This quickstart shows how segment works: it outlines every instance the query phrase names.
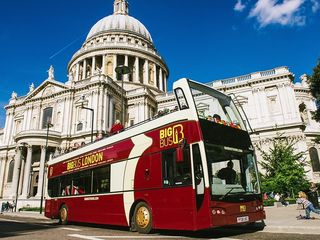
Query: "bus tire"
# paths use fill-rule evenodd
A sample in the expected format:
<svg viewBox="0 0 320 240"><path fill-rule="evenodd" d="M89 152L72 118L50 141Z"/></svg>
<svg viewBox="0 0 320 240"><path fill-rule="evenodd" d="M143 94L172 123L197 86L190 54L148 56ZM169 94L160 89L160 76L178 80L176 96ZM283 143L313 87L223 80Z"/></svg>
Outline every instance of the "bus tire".
<svg viewBox="0 0 320 240"><path fill-rule="evenodd" d="M59 222L61 225L65 225L68 224L68 209L66 205L62 205L59 211Z"/></svg>
<svg viewBox="0 0 320 240"><path fill-rule="evenodd" d="M152 228L152 216L150 208L145 202L139 202L136 206L135 208L134 215L133 214L134 219L133 224L134 222L134 228L140 233L142 233L147 234L151 232Z"/></svg>

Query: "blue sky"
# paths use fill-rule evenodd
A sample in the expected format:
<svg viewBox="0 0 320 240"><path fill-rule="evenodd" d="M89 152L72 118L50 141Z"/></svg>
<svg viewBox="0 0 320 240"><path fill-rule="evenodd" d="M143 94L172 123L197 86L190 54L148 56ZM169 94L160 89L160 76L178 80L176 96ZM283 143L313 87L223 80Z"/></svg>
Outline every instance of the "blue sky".
<svg viewBox="0 0 320 240"><path fill-rule="evenodd" d="M320 56L320 0L182 0L129 0L129 14L142 22L150 32L157 49L166 61L170 70L169 83L171 89L172 82L182 77L187 77L202 82L206 82L246 74L252 72L270 69L279 66L287 66L295 75L297 81L303 73L311 74ZM50 65L54 65L55 77L58 81L65 82L67 78L67 65L74 53L80 48L92 26L99 20L113 12L113 0L12 0L2 2L0 10L0 52L1 56L0 75L0 128L4 127L5 121L5 112L3 108L9 101L12 91L17 92L18 96L26 95L32 82L37 88L47 77L47 71Z"/></svg>

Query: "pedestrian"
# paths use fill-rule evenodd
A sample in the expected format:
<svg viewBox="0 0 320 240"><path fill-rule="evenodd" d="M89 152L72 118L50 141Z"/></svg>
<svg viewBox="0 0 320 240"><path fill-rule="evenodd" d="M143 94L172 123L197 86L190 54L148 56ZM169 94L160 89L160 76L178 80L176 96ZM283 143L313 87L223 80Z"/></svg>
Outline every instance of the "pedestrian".
<svg viewBox="0 0 320 240"><path fill-rule="evenodd" d="M296 200L297 204L302 204L304 207L306 215L305 219L310 219L310 213L312 212L316 213L320 215L320 211L319 209L315 209L312 203L308 200L306 195L305 192L300 191L298 194L299 194L299 198Z"/></svg>
<svg viewBox="0 0 320 240"><path fill-rule="evenodd" d="M308 200L312 203L315 208L319 208L318 195L318 190L317 185L313 182L312 181L309 189L307 193Z"/></svg>

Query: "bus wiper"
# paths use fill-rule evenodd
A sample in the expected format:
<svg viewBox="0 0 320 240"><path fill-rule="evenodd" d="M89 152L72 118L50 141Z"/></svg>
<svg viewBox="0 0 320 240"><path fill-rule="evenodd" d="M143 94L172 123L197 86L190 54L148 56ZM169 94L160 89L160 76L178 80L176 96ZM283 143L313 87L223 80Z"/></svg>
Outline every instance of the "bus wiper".
<svg viewBox="0 0 320 240"><path fill-rule="evenodd" d="M231 187L231 188L226 194L219 198L219 200L222 200L226 197L235 189L244 189L241 187Z"/></svg>

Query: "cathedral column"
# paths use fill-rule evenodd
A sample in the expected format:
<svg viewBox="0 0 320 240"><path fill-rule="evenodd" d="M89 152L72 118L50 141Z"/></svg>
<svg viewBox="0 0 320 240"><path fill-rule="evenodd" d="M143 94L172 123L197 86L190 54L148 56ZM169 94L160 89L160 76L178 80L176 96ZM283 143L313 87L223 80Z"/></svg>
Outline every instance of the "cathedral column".
<svg viewBox="0 0 320 240"><path fill-rule="evenodd" d="M104 53L102 56L102 65L101 70L102 74L107 75L105 71L106 57L106 56Z"/></svg>
<svg viewBox="0 0 320 240"><path fill-rule="evenodd" d="M109 98L109 126L112 126L113 124L114 106L113 103L113 99L111 98Z"/></svg>
<svg viewBox="0 0 320 240"><path fill-rule="evenodd" d="M45 164L46 146L41 146L41 150L40 163L40 167L38 181L38 188L37 192L36 197L40 198L42 194L43 186L43 182L45 171Z"/></svg>
<svg viewBox="0 0 320 240"><path fill-rule="evenodd" d="M30 177L31 164L32 156L32 145L28 145L27 148L27 156L25 165L24 174L23 186L22 193L22 198L27 198L28 194L29 187L30 183L29 181Z"/></svg>
<svg viewBox="0 0 320 240"><path fill-rule="evenodd" d="M79 63L77 63L76 68L76 76L74 80L77 81L79 81L80 67Z"/></svg>
<svg viewBox="0 0 320 240"><path fill-rule="evenodd" d="M155 63L153 63L154 71L153 75L154 73L154 87L157 88L157 67Z"/></svg>
<svg viewBox="0 0 320 240"><path fill-rule="evenodd" d="M125 74L122 76L124 81L129 81L129 75L130 74L132 74L134 73L132 73L127 74ZM128 66L129 68L128 63L128 55L125 55L124 64L124 66Z"/></svg>
<svg viewBox="0 0 320 240"><path fill-rule="evenodd" d="M140 83L139 82L139 70L140 72L139 67L139 57L136 56L135 61L135 75L134 82Z"/></svg>
<svg viewBox="0 0 320 240"><path fill-rule="evenodd" d="M95 69L96 71L96 58L94 55L92 58L92 65L91 69L92 73L91 71L91 76L92 76L96 73Z"/></svg>
<svg viewBox="0 0 320 240"><path fill-rule="evenodd" d="M149 64L149 62L146 58L145 60L144 67L143 82L146 86L149 82L149 66L148 68Z"/></svg>
<svg viewBox="0 0 320 240"><path fill-rule="evenodd" d="M87 62L86 64L86 59L84 59L83 62L82 76L82 79L85 79L86 77L86 68Z"/></svg>
<svg viewBox="0 0 320 240"><path fill-rule="evenodd" d="M159 90L163 91L163 81L162 68L159 68Z"/></svg>
<svg viewBox="0 0 320 240"><path fill-rule="evenodd" d="M115 55L117 54L113 55L113 80L116 81L117 79L117 74L115 70L115 69L117 66L117 55Z"/></svg>
<svg viewBox="0 0 320 240"><path fill-rule="evenodd" d="M164 87L163 85L164 89L164 92L167 92L167 83L166 74L165 71L163 76L164 82L163 80Z"/></svg>
<svg viewBox="0 0 320 240"><path fill-rule="evenodd" d="M20 172L21 162L21 155L22 147L20 146L21 147L17 147L16 152L14 163L14 168L12 182L11 193L11 197L16 197L18 188L18 181Z"/></svg>

